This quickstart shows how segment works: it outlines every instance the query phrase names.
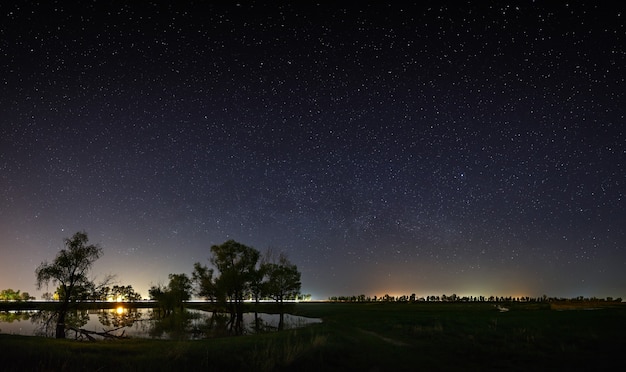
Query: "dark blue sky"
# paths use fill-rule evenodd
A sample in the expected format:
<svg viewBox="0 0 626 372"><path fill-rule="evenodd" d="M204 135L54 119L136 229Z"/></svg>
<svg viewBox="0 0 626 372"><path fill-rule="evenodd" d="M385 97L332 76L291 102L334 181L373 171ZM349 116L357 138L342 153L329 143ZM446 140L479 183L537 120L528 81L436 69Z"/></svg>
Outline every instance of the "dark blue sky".
<svg viewBox="0 0 626 372"><path fill-rule="evenodd" d="M62 248L62 239L82 229L105 250L93 274L116 273L121 284L131 284L146 297L149 285L167 282L168 273L191 272L194 261L207 262L210 246L232 239L257 248L284 251L302 272L303 291L321 299L332 295L433 294L564 296L626 296L626 217L624 197L626 175L624 14L616 6L534 2L359 6L296 5L270 6L252 3L222 7L205 5L125 5L94 1L71 6L64 2L0 6L0 287L34 292L35 268Z"/></svg>

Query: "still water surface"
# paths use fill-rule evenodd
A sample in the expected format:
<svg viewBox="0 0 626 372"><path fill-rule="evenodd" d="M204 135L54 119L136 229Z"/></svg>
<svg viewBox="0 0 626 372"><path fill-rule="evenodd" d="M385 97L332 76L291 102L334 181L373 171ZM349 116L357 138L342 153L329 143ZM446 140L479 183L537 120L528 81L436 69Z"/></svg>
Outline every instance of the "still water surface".
<svg viewBox="0 0 626 372"><path fill-rule="evenodd" d="M161 316L153 309L131 309L119 307L115 309L104 309L79 311L68 314L67 324L75 328L93 332L107 332L111 335L138 338L173 339L201 339L224 336L232 334L229 324L229 314L212 313L199 310L187 309L183 312L165 317ZM46 324L52 313L43 311L6 311L0 313L0 333L23 335L40 335L52 337L54 333L54 320ZM316 323L320 323L321 319L303 317L285 314L281 325L279 314L256 313L245 313L243 323L243 334L254 334L275 331L281 327L285 329L302 327ZM85 336L71 330L67 332L67 338L80 338ZM102 337L95 334L89 334L97 339Z"/></svg>

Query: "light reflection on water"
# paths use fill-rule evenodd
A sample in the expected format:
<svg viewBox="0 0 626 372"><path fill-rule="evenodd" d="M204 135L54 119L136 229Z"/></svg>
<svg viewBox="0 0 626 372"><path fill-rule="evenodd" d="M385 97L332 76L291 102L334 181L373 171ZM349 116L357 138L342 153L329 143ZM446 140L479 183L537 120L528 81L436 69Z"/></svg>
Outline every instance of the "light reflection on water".
<svg viewBox="0 0 626 372"><path fill-rule="evenodd" d="M152 309L129 309L121 306L113 309L86 310L68 313L66 324L77 329L100 333L108 331L112 336L119 336L139 338L172 339L202 339L214 337L227 336L231 334L229 327L229 314L213 313L191 309L165 317L159 317L157 312ZM0 333L23 335L42 335L53 337L54 327L54 320L46 324L52 313L36 311L2 311L0 315ZM285 314L282 325L279 314L258 313L255 318L255 313L245 313L243 318L244 334L254 334L275 331L281 327L285 329L302 327L322 321L320 319L303 317ZM70 330L67 334L67 338L80 338L80 334ZM98 335L92 334L97 339Z"/></svg>

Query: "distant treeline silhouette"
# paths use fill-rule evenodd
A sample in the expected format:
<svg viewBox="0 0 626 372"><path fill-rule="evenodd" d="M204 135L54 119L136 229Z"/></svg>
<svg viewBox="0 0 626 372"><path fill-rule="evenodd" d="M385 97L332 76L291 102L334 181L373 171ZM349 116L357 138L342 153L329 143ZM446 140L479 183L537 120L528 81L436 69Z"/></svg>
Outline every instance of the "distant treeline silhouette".
<svg viewBox="0 0 626 372"><path fill-rule="evenodd" d="M393 296L386 294L380 297L374 296L368 296L361 294L362 295L342 296L332 296L327 299L331 302L539 302L561 302L565 301L576 302L622 302L622 298L618 298L608 297L604 298L590 297L590 298L579 296L574 298L554 297L549 297L545 295L538 297L521 296L519 297L507 296L459 296L455 294L449 295L434 295L423 297L419 297L415 294L398 296Z"/></svg>

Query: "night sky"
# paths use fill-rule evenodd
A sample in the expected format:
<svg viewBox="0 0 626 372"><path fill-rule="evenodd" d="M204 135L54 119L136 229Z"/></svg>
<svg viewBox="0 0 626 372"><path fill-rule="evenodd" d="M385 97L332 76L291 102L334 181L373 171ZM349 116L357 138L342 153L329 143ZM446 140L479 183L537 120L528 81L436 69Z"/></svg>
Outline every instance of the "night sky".
<svg viewBox="0 0 626 372"><path fill-rule="evenodd" d="M83 229L105 252L94 266L93 275L117 274L118 283L132 286L145 297L151 284L167 284L168 273L191 273L195 261L208 264L211 245L233 239L260 250L284 251L302 273L302 292L321 300L334 295L522 295L626 297L626 141L625 124L626 30L622 9L604 2L508 2L493 1L362 6L300 5L267 6L247 2L231 6L130 4L106 1L44 1L40 4L0 5L0 289L12 288L36 294L34 269L43 261L53 259L66 238Z"/></svg>

